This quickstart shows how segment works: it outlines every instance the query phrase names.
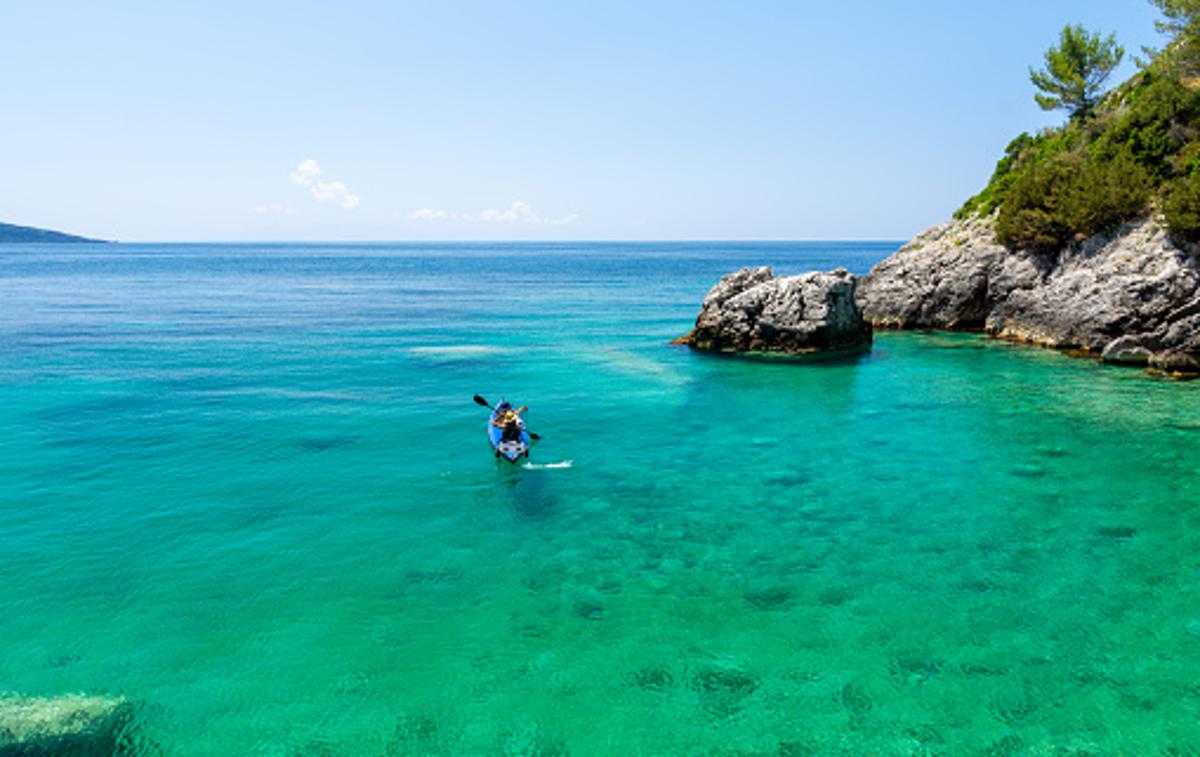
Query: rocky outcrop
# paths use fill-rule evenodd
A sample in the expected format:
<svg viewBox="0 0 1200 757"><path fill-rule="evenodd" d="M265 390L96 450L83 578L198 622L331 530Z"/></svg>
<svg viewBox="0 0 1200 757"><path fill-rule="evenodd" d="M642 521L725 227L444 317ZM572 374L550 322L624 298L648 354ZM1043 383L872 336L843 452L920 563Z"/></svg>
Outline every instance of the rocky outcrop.
<svg viewBox="0 0 1200 757"><path fill-rule="evenodd" d="M1109 361L1147 365L1177 372L1200 372L1200 271L1194 252L1177 248L1157 221L1145 220L1125 226L1112 235L1090 238L1051 255L1008 250L996 241L990 220L977 218L946 223L926 231L876 267L859 283L858 302L866 319L880 328L978 329L1002 337L1058 348L1076 348L1091 351Z"/></svg>
<svg viewBox="0 0 1200 757"><path fill-rule="evenodd" d="M0 755L82 755L123 753L125 730L130 720L131 708L125 699L98 696L70 695L47 698L0 694Z"/></svg>
<svg viewBox="0 0 1200 757"><path fill-rule="evenodd" d="M861 348L871 344L871 330L856 305L856 278L843 268L827 273L815 272L788 277L775 276L769 267L748 268L726 275L705 297L694 330L677 341L701 350L798 354Z"/></svg>

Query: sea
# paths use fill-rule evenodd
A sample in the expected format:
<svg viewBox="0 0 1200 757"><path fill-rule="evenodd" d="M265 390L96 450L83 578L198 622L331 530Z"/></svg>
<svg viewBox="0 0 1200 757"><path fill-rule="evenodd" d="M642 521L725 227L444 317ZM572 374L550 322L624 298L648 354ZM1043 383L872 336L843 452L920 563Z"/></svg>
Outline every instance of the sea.
<svg viewBox="0 0 1200 757"><path fill-rule="evenodd" d="M878 333L869 353L821 359L752 359L703 354L668 343L691 328L701 300L724 272L765 264L784 274L843 267L861 275L899 246L894 242L12 245L0 247L0 693L44 697L81 693L126 698L136 713L125 742L130 753L174 755L671 755L1196 754L1200 744L1200 386L970 333ZM517 466L493 458L476 396L528 405L528 426L542 438Z"/></svg>

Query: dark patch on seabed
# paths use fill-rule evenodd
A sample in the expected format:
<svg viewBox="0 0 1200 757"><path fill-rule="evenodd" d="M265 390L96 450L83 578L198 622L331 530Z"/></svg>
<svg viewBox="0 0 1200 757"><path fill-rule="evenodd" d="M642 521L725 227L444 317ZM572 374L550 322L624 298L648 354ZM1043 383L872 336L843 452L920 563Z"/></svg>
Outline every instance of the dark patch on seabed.
<svg viewBox="0 0 1200 757"><path fill-rule="evenodd" d="M352 445L358 441L356 437L350 436L329 436L327 437L312 437L299 440L297 444L303 449L314 452L323 452L328 450L340 448Z"/></svg>
<svg viewBox="0 0 1200 757"><path fill-rule="evenodd" d="M755 677L740 669L728 667L714 667L701 670L692 677L691 688L700 695L701 705L705 710L718 717L727 717L739 711L745 699L749 697L758 689L759 683Z"/></svg>
<svg viewBox="0 0 1200 757"><path fill-rule="evenodd" d="M650 666L635 671L632 678L636 686L645 690L660 692L675 687L675 680L670 671L665 668L654 666Z"/></svg>
<svg viewBox="0 0 1200 757"><path fill-rule="evenodd" d="M1125 540L1133 537L1136 533L1136 529L1126 526L1103 526L1096 529L1096 534L1102 537L1119 540Z"/></svg>
<svg viewBox="0 0 1200 757"><path fill-rule="evenodd" d="M793 594L790 588L783 586L776 586L746 591L743 595L746 602L757 609L764 610L773 610L782 608L791 601Z"/></svg>
<svg viewBox="0 0 1200 757"><path fill-rule="evenodd" d="M512 471L513 475L506 485L510 496L510 504L513 511L520 519L537 520L548 518L558 510L558 500L547 481L547 477L542 472L519 469Z"/></svg>

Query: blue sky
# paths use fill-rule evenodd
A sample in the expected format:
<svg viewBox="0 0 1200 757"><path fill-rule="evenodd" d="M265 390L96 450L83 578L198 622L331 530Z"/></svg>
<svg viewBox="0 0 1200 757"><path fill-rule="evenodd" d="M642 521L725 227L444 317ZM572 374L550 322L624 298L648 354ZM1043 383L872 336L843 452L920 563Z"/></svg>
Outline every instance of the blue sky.
<svg viewBox="0 0 1200 757"><path fill-rule="evenodd" d="M125 240L606 239L901 239L945 218L984 183L1009 138L1062 120L1036 108L1027 73L1068 21L1117 34L1130 53L1161 41L1153 27L1155 10L1143 0L1013 0L1005 3L923 2L478 2L45 2L4 4L0 83L5 102L0 132L0 219Z"/></svg>

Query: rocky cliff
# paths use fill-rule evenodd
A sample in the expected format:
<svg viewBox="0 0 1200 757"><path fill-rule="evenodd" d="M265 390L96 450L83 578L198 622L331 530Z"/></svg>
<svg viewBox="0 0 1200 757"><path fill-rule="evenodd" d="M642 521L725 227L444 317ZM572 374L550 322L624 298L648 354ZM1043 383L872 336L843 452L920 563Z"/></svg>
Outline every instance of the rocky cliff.
<svg viewBox="0 0 1200 757"><path fill-rule="evenodd" d="M816 272L786 277L776 276L767 266L755 269L747 268L724 276L705 298L693 332L676 341L703 350L738 352L766 352L795 354L861 348L871 343L871 330L856 306L856 278L843 268L828 273Z"/></svg>
<svg viewBox="0 0 1200 757"><path fill-rule="evenodd" d="M1128 224L1112 234L1094 237L1049 254L1008 250L997 242L991 220L974 218L942 224L925 232L878 265L860 283L856 297L866 319L878 328L980 329L995 335L1056 348L1078 348L1095 352L1108 361L1141 364L1176 372L1200 373L1200 267L1194 250L1177 248L1157 221L1148 219Z"/></svg>

